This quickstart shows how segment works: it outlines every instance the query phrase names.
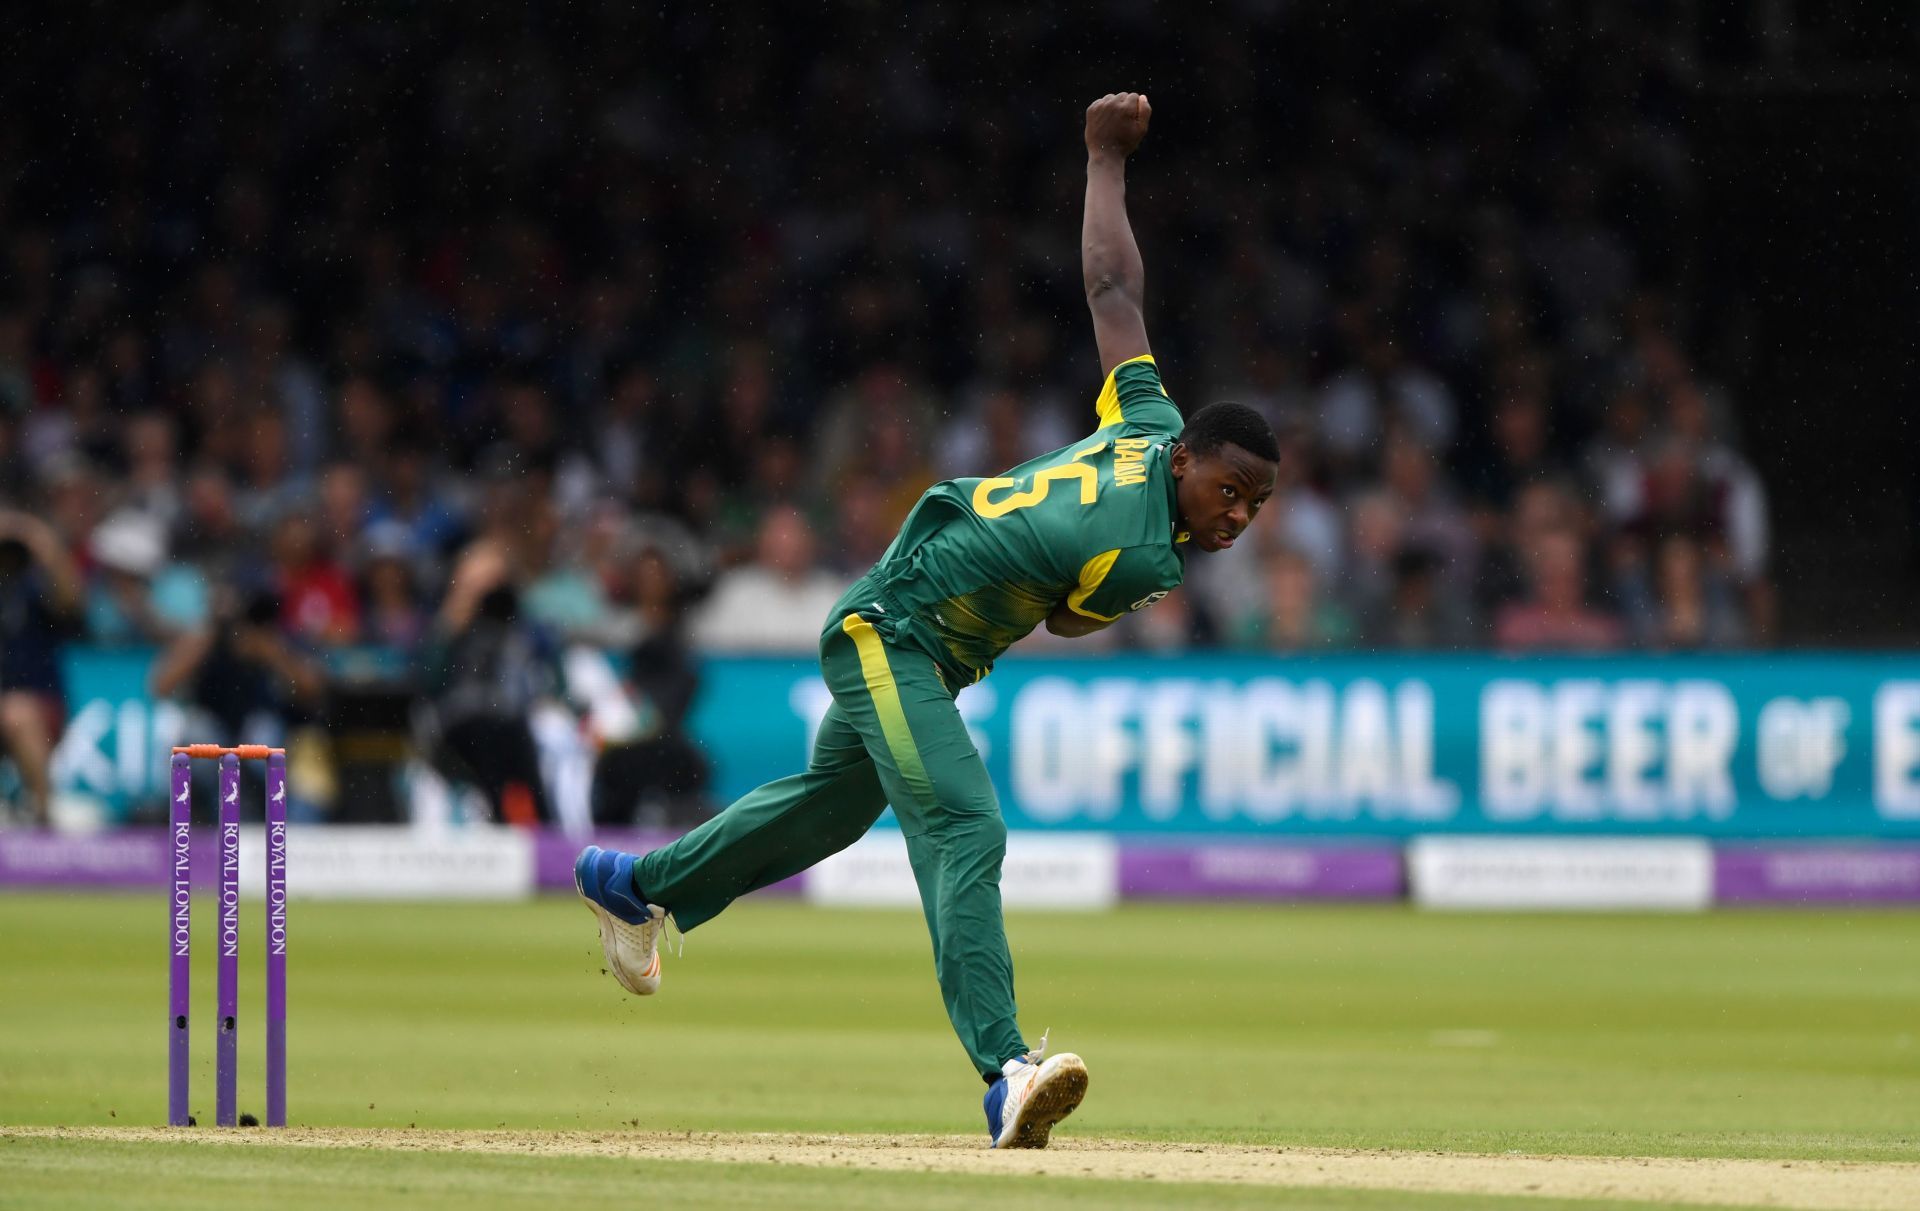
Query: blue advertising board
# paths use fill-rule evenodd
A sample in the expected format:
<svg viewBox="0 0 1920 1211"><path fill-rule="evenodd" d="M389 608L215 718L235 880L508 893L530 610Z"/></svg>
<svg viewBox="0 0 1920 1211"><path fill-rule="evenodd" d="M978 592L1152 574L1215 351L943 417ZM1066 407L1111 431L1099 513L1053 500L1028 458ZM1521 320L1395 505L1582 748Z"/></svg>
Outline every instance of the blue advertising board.
<svg viewBox="0 0 1920 1211"><path fill-rule="evenodd" d="M1402 836L1420 833L1674 834L1725 838L1920 837L1920 656L1892 654L1509 659L1478 655L1293 659L1223 655L1010 659L957 700L1016 828L1200 835ZM149 653L80 649L67 655L69 723L55 758L58 787L116 806L163 785L166 748L181 740L182 709L146 695ZM805 766L812 731L830 701L813 662L801 658L710 659L691 727L715 765L715 794L724 801Z"/></svg>
<svg viewBox="0 0 1920 1211"><path fill-rule="evenodd" d="M173 701L150 697L147 678L155 653L148 648L95 648L74 646L65 651L63 662L68 720L53 755L52 776L57 793L81 795L104 804L110 814L123 811L130 800L149 796L164 801L170 749L186 742L187 710Z"/></svg>
<svg viewBox="0 0 1920 1211"><path fill-rule="evenodd" d="M957 700L1016 827L1133 833L1402 836L1418 833L1680 834L1726 837L1920 837L1920 659L1904 655L1783 655L1510 659L1482 655L1289 659L1210 654L1174 658L1010 659ZM693 728L713 759L723 799L800 768L828 696L810 661L732 658L709 662Z"/></svg>

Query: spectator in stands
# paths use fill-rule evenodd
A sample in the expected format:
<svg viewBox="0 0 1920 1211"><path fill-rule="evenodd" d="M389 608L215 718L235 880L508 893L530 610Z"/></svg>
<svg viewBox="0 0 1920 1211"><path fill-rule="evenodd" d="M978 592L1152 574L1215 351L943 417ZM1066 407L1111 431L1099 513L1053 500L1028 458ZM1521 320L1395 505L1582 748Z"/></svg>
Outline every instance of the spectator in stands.
<svg viewBox="0 0 1920 1211"><path fill-rule="evenodd" d="M754 451L752 471L738 484L720 490L706 519L709 534L718 549L720 562L731 565L750 558L760 521L768 509L782 505L802 506L807 485L806 457L801 442L790 434L774 433L765 437Z"/></svg>
<svg viewBox="0 0 1920 1211"><path fill-rule="evenodd" d="M240 475L247 464L249 430L243 405L234 376L225 364L216 360L209 360L198 367L188 383L185 401L184 425L198 457L224 469L229 475Z"/></svg>
<svg viewBox="0 0 1920 1211"><path fill-rule="evenodd" d="M370 377L356 374L346 380L339 389L333 444L337 457L363 467L382 466L393 447L393 440L399 427L394 408L386 392ZM443 443L440 448L444 452L448 447Z"/></svg>
<svg viewBox="0 0 1920 1211"><path fill-rule="evenodd" d="M1315 401L1302 359L1268 333L1253 333L1245 337L1245 346L1235 351L1243 364L1218 396L1247 404L1260 412L1283 440L1282 449L1299 441L1310 446L1315 439L1313 427ZM1229 309L1228 315L1237 313L1237 309ZM1302 272L1297 265L1292 272Z"/></svg>
<svg viewBox="0 0 1920 1211"><path fill-rule="evenodd" d="M656 376L643 366L632 365L613 375L611 390L595 430L595 446L608 487L635 506L659 510L668 503L668 468L679 456L679 440L665 411Z"/></svg>
<svg viewBox="0 0 1920 1211"><path fill-rule="evenodd" d="M204 625L181 633L159 654L149 674L149 690L157 698L183 697L191 715L189 727L200 733L234 738L233 743L284 744L290 730L317 717L324 704L327 677L320 661L282 629L283 605L269 592L246 594L230 583L215 586L211 615ZM261 802L257 796L247 795L246 803ZM211 799L196 794L196 804Z"/></svg>
<svg viewBox="0 0 1920 1211"><path fill-rule="evenodd" d="M1040 407L1038 401L1006 385L997 384L975 393L943 426L935 453L936 472L943 477L978 475L983 467L1005 470L1064 445L1083 435L1065 426L1057 410Z"/></svg>
<svg viewBox="0 0 1920 1211"><path fill-rule="evenodd" d="M1426 446L1397 433L1386 441L1381 484L1399 517L1397 546L1415 545L1433 554L1439 561L1439 572L1450 594L1464 595L1470 586L1476 565L1478 543L1471 520L1456 498L1452 487L1442 476L1434 453Z"/></svg>
<svg viewBox="0 0 1920 1211"><path fill-rule="evenodd" d="M617 499L609 497L596 502L578 524L578 566L591 581L601 604L601 618L595 629L595 643L609 649L624 649L635 643L645 626L635 601L634 555L640 544L640 531L634 519Z"/></svg>
<svg viewBox="0 0 1920 1211"><path fill-rule="evenodd" d="M62 385L60 406L39 410L30 425L29 444L41 458L76 458L91 466L111 467L120 449L121 425L110 409L104 376L94 364L81 364L67 375Z"/></svg>
<svg viewBox="0 0 1920 1211"><path fill-rule="evenodd" d="M867 438L862 474L872 478L884 495L884 513L893 529L903 522L923 493L935 480L928 457L929 440L925 433L914 429L905 409L896 405L886 405L875 411Z"/></svg>
<svg viewBox="0 0 1920 1211"><path fill-rule="evenodd" d="M1675 651L1721 649L1736 645L1743 637L1730 583L1707 564L1697 541L1679 533L1664 536L1655 547L1650 584L1637 566L1624 582L1623 591L1636 644L1650 649Z"/></svg>
<svg viewBox="0 0 1920 1211"><path fill-rule="evenodd" d="M1283 549L1264 558L1265 592L1260 608L1247 611L1231 623L1230 633L1237 646L1272 652L1297 652L1321 650L1346 645L1354 636L1351 615L1321 592L1311 561L1299 552Z"/></svg>
<svg viewBox="0 0 1920 1211"><path fill-rule="evenodd" d="M292 316L289 307L276 300L255 302L248 310L244 351L235 363L241 388L249 397L261 402L279 419L288 461L297 476L315 473L329 451L328 413L324 386L318 373L292 346Z"/></svg>
<svg viewBox="0 0 1920 1211"><path fill-rule="evenodd" d="M632 677L669 721L683 718L692 705L696 681L692 674L684 632L688 597L674 563L660 541L659 535L637 535L629 548L632 598L637 624L631 655Z"/></svg>
<svg viewBox="0 0 1920 1211"><path fill-rule="evenodd" d="M1361 642L1366 647L1405 650L1453 650L1469 646L1474 639L1471 621L1458 594L1445 591L1441 579L1442 557L1417 545L1406 545L1396 552L1391 563L1392 577L1390 593L1361 624Z"/></svg>
<svg viewBox="0 0 1920 1211"><path fill-rule="evenodd" d="M576 448L571 435L563 434L551 395L537 384L525 381L508 381L495 394L492 423L502 436L481 451L477 463L494 474L523 475L534 471L548 481L547 493L555 507L568 517L580 512L599 490L599 474L588 457Z"/></svg>
<svg viewBox="0 0 1920 1211"><path fill-rule="evenodd" d="M878 561L898 531L898 525L889 515L889 499L884 487L871 476L852 477L837 495L827 548L826 567L851 582Z"/></svg>
<svg viewBox="0 0 1920 1211"><path fill-rule="evenodd" d="M376 465L381 468L367 517L368 524L390 519L406 527L421 558L427 560L438 573L467 529L461 509L451 493L443 490L423 436L403 431Z"/></svg>
<svg viewBox="0 0 1920 1211"><path fill-rule="evenodd" d="M53 529L38 518L13 510L0 510L0 740L15 766L24 790L24 808L30 820L47 824L51 800L50 761L53 744L65 722L64 688L60 661L61 646L78 628L83 589L80 571Z"/></svg>
<svg viewBox="0 0 1920 1211"><path fill-rule="evenodd" d="M40 467L42 489L40 506L32 511L44 519L70 558L79 561L93 531L110 510L113 497L110 484L100 469L82 459L69 455L63 455Z"/></svg>
<svg viewBox="0 0 1920 1211"><path fill-rule="evenodd" d="M1623 377L1612 389L1601 412L1599 431L1587 446L1582 460L1585 479L1602 515L1611 527L1624 524L1639 512L1649 456L1652 447L1651 414L1645 388L1632 378Z"/></svg>
<svg viewBox="0 0 1920 1211"><path fill-rule="evenodd" d="M1528 483L1562 476L1565 472L1551 447L1550 404L1546 369L1537 358L1511 358L1501 368L1500 396L1493 409L1486 446L1470 465L1468 496L1482 519L1481 532L1487 534L1486 519L1509 512L1520 489Z"/></svg>
<svg viewBox="0 0 1920 1211"><path fill-rule="evenodd" d="M419 552L412 532L401 522L389 520L368 528L359 545L358 595L363 603L362 640L411 656L424 639L430 619L418 582Z"/></svg>
<svg viewBox="0 0 1920 1211"><path fill-rule="evenodd" d="M166 532L160 521L141 511L126 508L103 521L92 534L88 548L94 566L86 598L86 634L92 642L105 645L166 644L183 632L203 623L207 612L207 588L196 568L168 561Z"/></svg>
<svg viewBox="0 0 1920 1211"><path fill-rule="evenodd" d="M530 723L535 702L554 693L559 677L556 652L547 636L522 618L508 551L498 543L483 540L471 545L456 564L447 594L428 635L422 657L422 688L431 696L433 724L426 744L434 766L480 790L501 820L527 827L553 818Z"/></svg>
<svg viewBox="0 0 1920 1211"><path fill-rule="evenodd" d="M372 512L368 497L366 474L361 467L348 463L336 462L325 466L317 476L318 537L323 549L337 562L347 566L357 560L361 540Z"/></svg>
<svg viewBox="0 0 1920 1211"><path fill-rule="evenodd" d="M1334 376L1322 389L1319 404L1319 431L1337 468L1350 475L1377 460L1386 434L1396 432L1430 453L1444 452L1453 440L1457 425L1456 406L1451 392L1437 375L1407 358L1398 340L1377 330L1362 337L1354 366Z"/></svg>
<svg viewBox="0 0 1920 1211"><path fill-rule="evenodd" d="M816 564L814 535L804 516L791 506L771 509L760 527L754 561L721 575L692 628L693 646L706 651L743 652L809 652L817 645L828 612L848 582Z"/></svg>
<svg viewBox="0 0 1920 1211"><path fill-rule="evenodd" d="M560 643L583 642L607 647L625 639L622 618L609 600L600 572L587 555L591 524L563 526L559 511L548 492L532 491L525 495L516 560L522 610L529 622L550 632Z"/></svg>
<svg viewBox="0 0 1920 1211"><path fill-rule="evenodd" d="M688 732L688 719L699 688L699 672L684 635L684 596L671 560L653 539L639 538L630 552L632 592L640 632L628 656L628 687L633 697L644 706L649 722L645 733L631 742L605 749L597 766L592 798L593 821L601 825L685 827L697 822L711 810L705 795L710 776L708 762Z"/></svg>
<svg viewBox="0 0 1920 1211"><path fill-rule="evenodd" d="M107 389L117 415L138 415L152 407L155 395L149 341L146 334L132 324L122 324L104 339L102 368L107 377Z"/></svg>
<svg viewBox="0 0 1920 1211"><path fill-rule="evenodd" d="M905 480L931 464L926 446L937 432L936 411L926 392L904 367L890 360L868 366L858 377L833 393L823 406L815 440L817 485L826 492L836 492L854 475L875 474L888 494L890 507L907 497ZM870 452L874 433L883 426L893 435L885 467L875 469ZM893 521L896 525L906 511L901 507ZM927 485L923 481L914 496Z"/></svg>
<svg viewBox="0 0 1920 1211"><path fill-rule="evenodd" d="M1494 619L1504 607L1528 594L1531 575L1531 554L1546 536L1561 529L1587 533L1590 523L1570 481L1549 479L1532 482L1519 489L1511 513L1494 519L1496 536L1480 556L1472 598L1483 618Z"/></svg>
<svg viewBox="0 0 1920 1211"><path fill-rule="evenodd" d="M1767 573L1770 531L1764 486L1747 462L1724 440L1714 424L1711 405L1706 394L1690 375L1671 384L1668 395L1668 430L1676 439L1690 446L1697 474L1716 498L1722 542L1708 547L1708 554L1744 600L1746 610L1762 633L1770 628L1772 619L1772 595Z"/></svg>
<svg viewBox="0 0 1920 1211"><path fill-rule="evenodd" d="M201 463L190 472L184 486L182 515L175 536L175 546L202 571L209 584L256 583L265 576L253 536L243 527L235 509L232 483L224 471L212 463Z"/></svg>
<svg viewBox="0 0 1920 1211"><path fill-rule="evenodd" d="M1618 620L1589 606L1586 600L1586 554L1578 531L1560 527L1538 537L1529 553L1530 582L1528 596L1503 608L1495 620L1495 644L1505 652L1553 651L1562 652L1613 650L1623 645L1626 635Z"/></svg>
<svg viewBox="0 0 1920 1211"><path fill-rule="evenodd" d="M270 584L282 607L281 624L289 634L315 645L336 646L357 642L360 623L360 605L351 577L321 541L317 520L304 511L291 511L280 518L272 529Z"/></svg>
<svg viewBox="0 0 1920 1211"><path fill-rule="evenodd" d="M1354 495L1347 502L1346 515L1349 548L1345 561L1346 570L1341 596L1345 604L1359 616L1379 614L1392 591L1394 555L1406 544L1402 512L1391 494L1377 487Z"/></svg>
<svg viewBox="0 0 1920 1211"><path fill-rule="evenodd" d="M1650 541L1665 533L1685 533L1724 552L1728 522L1727 484L1711 475L1697 443L1678 435L1665 438L1650 458L1638 494L1639 507L1626 523L1625 527Z"/></svg>
<svg viewBox="0 0 1920 1211"><path fill-rule="evenodd" d="M757 342L741 342L729 351L720 383L709 406L718 423L694 427L683 435L679 453L687 466L703 472L715 498L746 485L755 471L755 459L761 444L779 435L777 420L779 404L769 350Z"/></svg>
<svg viewBox="0 0 1920 1211"><path fill-rule="evenodd" d="M164 412L148 411L133 414L125 423L124 442L124 460L126 467L126 504L145 513L169 530L179 524L184 508L182 474L179 458L177 426L172 416Z"/></svg>

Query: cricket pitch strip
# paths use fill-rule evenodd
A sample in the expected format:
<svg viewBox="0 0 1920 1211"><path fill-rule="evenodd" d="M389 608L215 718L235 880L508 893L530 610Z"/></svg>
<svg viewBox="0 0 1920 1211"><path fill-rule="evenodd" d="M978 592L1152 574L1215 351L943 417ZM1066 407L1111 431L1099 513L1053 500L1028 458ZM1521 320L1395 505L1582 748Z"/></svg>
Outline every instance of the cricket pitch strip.
<svg viewBox="0 0 1920 1211"><path fill-rule="evenodd" d="M1070 1178L1522 1196L1796 1208L1811 1211L1920 1211L1920 1163L1469 1154L1137 1141L1061 1136L1044 1152L993 1152L974 1136L607 1132L470 1131L342 1128L259 1130L0 1126L0 1136L129 1142L192 1142L214 1147L274 1146L557 1156L590 1156L980 1174L1024 1173Z"/></svg>

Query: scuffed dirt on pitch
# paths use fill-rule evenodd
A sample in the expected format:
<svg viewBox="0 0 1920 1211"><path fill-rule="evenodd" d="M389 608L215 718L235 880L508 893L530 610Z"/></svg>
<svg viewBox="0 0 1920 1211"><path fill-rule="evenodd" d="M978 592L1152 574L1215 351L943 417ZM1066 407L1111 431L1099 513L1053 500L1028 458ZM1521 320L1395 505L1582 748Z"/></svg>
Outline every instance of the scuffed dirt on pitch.
<svg viewBox="0 0 1920 1211"><path fill-rule="evenodd" d="M1131 1141L1064 1136L1042 1152L993 1152L974 1136L903 1136L617 1132L452 1131L397 1129L305 1128L254 1130L0 1127L0 1135L131 1142L189 1141L218 1146L285 1146L511 1154L770 1164L1003 1175L1010 1173L1125 1180L1572 1198L1813 1209L1820 1211L1920 1211L1920 1164L1907 1163L1464 1154Z"/></svg>

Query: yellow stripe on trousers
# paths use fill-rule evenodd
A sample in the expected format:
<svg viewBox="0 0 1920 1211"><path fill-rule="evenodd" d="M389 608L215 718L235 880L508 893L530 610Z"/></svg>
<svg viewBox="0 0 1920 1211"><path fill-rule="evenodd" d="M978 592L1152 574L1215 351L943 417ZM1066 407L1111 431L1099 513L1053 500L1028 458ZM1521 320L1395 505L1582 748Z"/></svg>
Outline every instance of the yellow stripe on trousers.
<svg viewBox="0 0 1920 1211"><path fill-rule="evenodd" d="M932 809L937 801L907 720L882 639L871 625L857 615L848 615L842 622L842 630L853 639L860 660L863 678L874 703L882 733L895 765L919 802L916 806L924 812Z"/></svg>

